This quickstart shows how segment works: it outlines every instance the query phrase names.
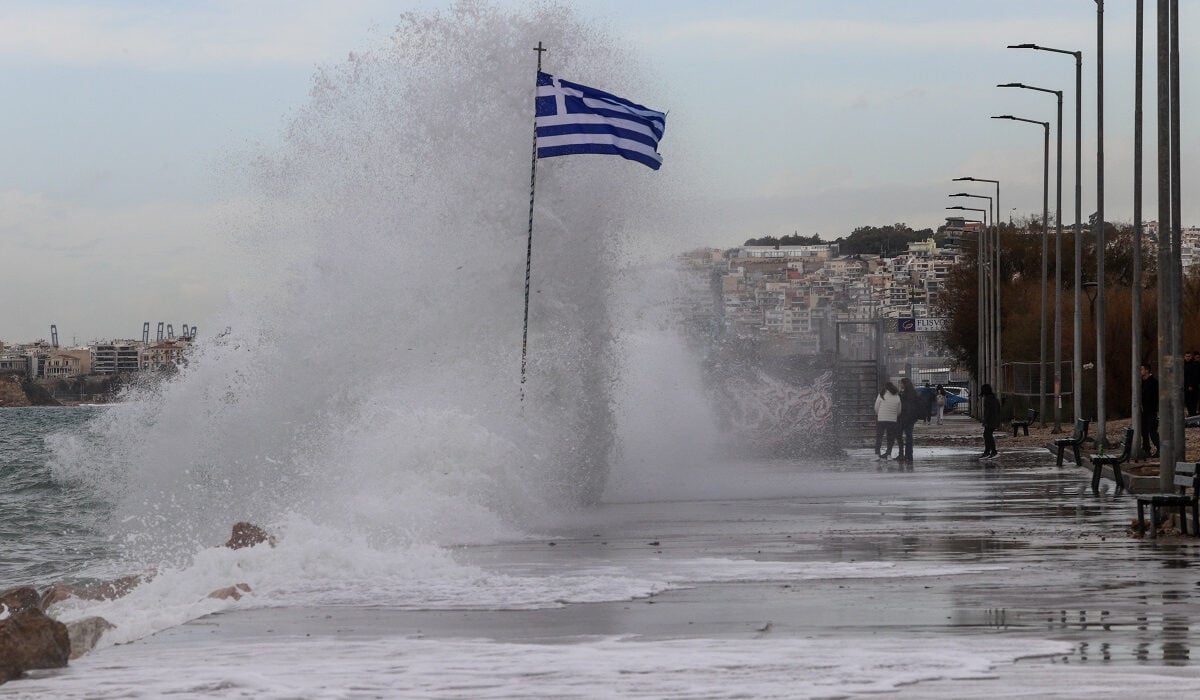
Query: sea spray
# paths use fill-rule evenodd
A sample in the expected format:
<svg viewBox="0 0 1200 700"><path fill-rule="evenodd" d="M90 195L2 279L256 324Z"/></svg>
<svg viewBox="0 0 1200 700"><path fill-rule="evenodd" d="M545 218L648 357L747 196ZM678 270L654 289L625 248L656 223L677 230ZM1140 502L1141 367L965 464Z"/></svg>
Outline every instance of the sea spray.
<svg viewBox="0 0 1200 700"><path fill-rule="evenodd" d="M233 223L238 255L253 274L230 294L236 304L211 326L229 330L204 340L177 378L155 390L133 391L122 405L91 424L86 435L57 439L53 467L58 478L88 481L113 504L105 526L137 563L181 562L202 546L220 542L232 521L247 520L280 526L292 519L369 534L379 544L452 543L502 536L544 511L596 500L603 489L614 442L613 389L615 378L610 294L620 238L629 236L627 219L648 206L638 183L656 174L611 157L564 158L540 163L526 400L517 402L533 80L533 45L545 43L554 71L621 92L637 79L603 32L556 5L509 13L486 3L464 2L443 13L407 16L384 44L317 73L309 103L292 119L283 148L256 158L250 170L255 211Z"/></svg>

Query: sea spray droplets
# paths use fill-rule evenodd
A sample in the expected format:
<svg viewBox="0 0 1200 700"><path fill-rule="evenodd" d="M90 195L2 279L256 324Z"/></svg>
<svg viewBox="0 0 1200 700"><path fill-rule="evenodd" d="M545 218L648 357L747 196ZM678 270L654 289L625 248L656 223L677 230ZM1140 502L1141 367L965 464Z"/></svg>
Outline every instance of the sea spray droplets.
<svg viewBox="0 0 1200 700"><path fill-rule="evenodd" d="M239 251L255 274L230 296L238 302L210 327L232 329L216 341L208 337L185 371L161 393L132 396L131 404L93 424L90 435L58 451L54 469L62 477L87 479L115 502L110 529L132 535L131 555L146 561L177 560L220 540L232 521L282 523L290 512L330 527L359 529L382 541L455 541L498 533L498 518L519 527L528 514L597 496L613 441L610 291L621 212L637 210L636 178L609 158L560 159L540 165L528 393L523 408L517 401L533 75L531 48L540 40L552 47L555 69L621 91L632 78L606 38L559 6L511 13L470 1L441 14L406 17L391 40L318 73L310 102L293 120L282 150L257 157L251 169L257 210L234 222Z"/></svg>

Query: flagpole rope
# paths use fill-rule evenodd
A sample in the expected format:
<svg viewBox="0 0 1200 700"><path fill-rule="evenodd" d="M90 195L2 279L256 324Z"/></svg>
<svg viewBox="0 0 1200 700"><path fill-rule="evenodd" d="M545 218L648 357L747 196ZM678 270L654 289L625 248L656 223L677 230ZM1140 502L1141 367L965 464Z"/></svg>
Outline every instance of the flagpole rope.
<svg viewBox="0 0 1200 700"><path fill-rule="evenodd" d="M534 124L532 142L530 191L527 246L527 255L525 272L523 329L521 349L520 400L523 405L527 368L527 345L529 321L530 291L534 209L536 179L537 147L536 107L534 113ZM546 50L539 41L538 46L533 49L537 54L537 73L541 73L542 55ZM537 78L535 73L535 100L537 89Z"/></svg>

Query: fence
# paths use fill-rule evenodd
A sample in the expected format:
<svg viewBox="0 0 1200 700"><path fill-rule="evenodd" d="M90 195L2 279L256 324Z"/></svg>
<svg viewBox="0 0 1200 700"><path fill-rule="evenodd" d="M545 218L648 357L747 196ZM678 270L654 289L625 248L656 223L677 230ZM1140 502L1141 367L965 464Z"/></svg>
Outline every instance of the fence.
<svg viewBox="0 0 1200 700"><path fill-rule="evenodd" d="M1003 386L1005 394L1012 399L1006 409L1016 415L1028 408L1040 409L1041 395L1044 390L1046 399L1045 408L1041 420L1048 423L1053 415L1054 403L1054 364L1048 361L1045 366L1044 380L1040 380L1041 372L1041 362L1008 362L1003 365ZM1065 359L1062 363L1061 378L1061 403L1059 407L1067 416L1071 412L1073 389L1072 384L1073 366L1071 361Z"/></svg>

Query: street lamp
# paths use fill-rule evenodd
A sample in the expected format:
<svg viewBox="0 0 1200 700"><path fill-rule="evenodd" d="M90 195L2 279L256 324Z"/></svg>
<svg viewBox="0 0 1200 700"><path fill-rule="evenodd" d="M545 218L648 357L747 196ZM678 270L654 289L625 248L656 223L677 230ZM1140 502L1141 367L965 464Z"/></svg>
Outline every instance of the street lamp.
<svg viewBox="0 0 1200 700"><path fill-rule="evenodd" d="M984 326L982 322L984 314L983 275L983 258L978 252L983 237L977 233L976 239L977 249L977 298L978 302L977 319L977 367L975 375L976 383L971 392L971 404L970 409L975 417L982 419L981 400L979 389L979 380L982 376L982 360L985 348L984 337ZM964 226L968 223L978 224L982 227L987 225L985 221L960 217L947 217L947 223L957 223ZM962 207L948 207L948 209L962 209Z"/></svg>
<svg viewBox="0 0 1200 700"><path fill-rule="evenodd" d="M1097 438L1101 446L1106 445L1106 356L1105 252L1106 240L1104 209L1104 128L1103 105L1103 16L1104 0L1095 0L1097 8L1097 206L1095 231L1096 251L1096 279L1098 286L1099 323L1095 327L1096 336L1097 396Z"/></svg>
<svg viewBox="0 0 1200 700"><path fill-rule="evenodd" d="M997 334L999 310L996 300L998 292L998 274L994 266L991 274L984 277L984 286L985 292L983 296L988 307L983 317L990 321L986 326L985 342L990 370L985 376L985 381L992 384L994 390L999 394L1000 386L997 375L1000 370ZM996 216L999 210L992 207L992 197L961 192L948 196L984 199L988 200L988 211L992 227L996 227ZM989 261L984 265L990 265L993 258L995 258L997 249L994 241L989 240L983 259Z"/></svg>
<svg viewBox="0 0 1200 700"><path fill-rule="evenodd" d="M1049 151L1049 122L1034 120L1007 115L992 116L992 119L1010 120L1042 125L1044 132L1043 224L1042 230L1041 295L1040 349L1039 356L1039 415L1044 427L1046 420L1046 399L1045 384L1047 341L1047 321L1048 235L1048 195L1049 177L1048 173Z"/></svg>
<svg viewBox="0 0 1200 700"><path fill-rule="evenodd" d="M1062 91L1030 86L1020 83L1008 83L997 86L1027 89L1056 95L1057 104L1057 151L1056 184L1055 288L1054 356L1054 433L1061 433L1061 407L1062 370L1061 343L1062 330L1061 307L1062 242ZM1076 282L1075 307L1075 362L1073 368L1073 406L1077 418L1081 410L1078 390L1080 369L1079 350L1081 332L1081 322L1078 285L1081 281L1080 252L1078 155L1077 157L1076 189L1077 193L1076 212L1076 242L1075 276ZM1034 48L1032 44L1018 46Z"/></svg>
<svg viewBox="0 0 1200 700"><path fill-rule="evenodd" d="M992 183L996 186L995 206L994 213L991 217L992 236L987 248L989 261L992 265L993 273L987 298L992 307L991 319L992 323L989 330L991 344L989 349L994 361L993 387L998 396L1003 394L1002 382L1000 304L1000 259L999 254L1000 238L997 218L1000 210L1000 188L998 180L970 177L970 176L951 179L956 182L960 181Z"/></svg>
<svg viewBox="0 0 1200 700"><path fill-rule="evenodd" d="M988 209L959 206L947 206L946 210L954 210L979 212L983 218L981 230L977 236L977 277L979 326L977 351L978 359L977 377L979 384L991 383L992 365L995 360L992 348L990 331L992 327L991 320L992 309L990 304L985 302L985 292L990 288L987 282L987 271L991 265L985 261L987 235Z"/></svg>
<svg viewBox="0 0 1200 700"><path fill-rule="evenodd" d="M1081 409L1081 402L1079 386L1081 379L1081 357L1082 320L1081 311L1082 256L1081 161L1082 67L1082 52L1059 49L1028 43L1008 46L1008 48L1029 49L1073 56L1075 60L1076 85L1075 116L1075 264L1074 297L1074 343L1073 390L1075 398L1073 405L1077 414ZM1060 116L1060 126L1059 130L1060 144L1059 156L1061 160L1061 91L1059 95ZM1060 334L1056 332L1056 343ZM1057 251L1061 257L1061 247ZM1061 218L1061 200L1059 214Z"/></svg>

